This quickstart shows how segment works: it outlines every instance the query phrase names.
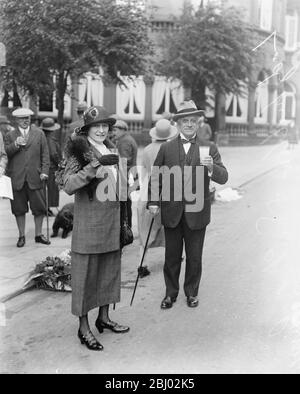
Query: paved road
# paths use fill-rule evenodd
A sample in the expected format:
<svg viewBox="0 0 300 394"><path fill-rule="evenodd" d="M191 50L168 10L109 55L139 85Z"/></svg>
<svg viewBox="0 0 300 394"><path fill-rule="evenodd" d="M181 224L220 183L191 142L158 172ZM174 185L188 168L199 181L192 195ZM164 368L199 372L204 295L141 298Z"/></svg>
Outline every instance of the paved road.
<svg viewBox="0 0 300 394"><path fill-rule="evenodd" d="M162 273L163 249L152 249L146 259L152 275L141 280L133 307L129 307L136 272L139 250L137 241L125 251L123 263L122 302L112 314L113 319L130 325L131 332L121 337L107 331L99 337L105 348L104 353L94 353L81 346L76 336L77 321L70 313L70 294L39 291L30 291L5 303L6 326L1 328L1 371L23 373L210 373L300 373L300 307L299 258L300 244L298 238L300 222L299 202L300 198L300 158L295 155L286 155L280 167L244 187L242 200L229 203L216 203L213 209L213 221L208 232L204 257L205 263L200 295L200 307L194 310L187 308L182 291L173 309L161 312L159 305L164 293ZM92 323L95 319L96 311L89 316Z"/></svg>

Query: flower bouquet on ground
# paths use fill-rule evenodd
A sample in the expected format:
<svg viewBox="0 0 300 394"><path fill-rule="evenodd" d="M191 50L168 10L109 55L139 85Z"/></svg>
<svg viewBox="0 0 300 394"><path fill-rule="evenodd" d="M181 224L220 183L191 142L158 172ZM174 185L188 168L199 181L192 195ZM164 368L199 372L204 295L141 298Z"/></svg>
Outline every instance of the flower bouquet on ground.
<svg viewBox="0 0 300 394"><path fill-rule="evenodd" d="M24 286L24 288L33 288L31 287L39 288L56 291L72 291L71 286L71 250L66 250L58 256L49 256L42 261L36 265L35 269L30 273L29 277Z"/></svg>

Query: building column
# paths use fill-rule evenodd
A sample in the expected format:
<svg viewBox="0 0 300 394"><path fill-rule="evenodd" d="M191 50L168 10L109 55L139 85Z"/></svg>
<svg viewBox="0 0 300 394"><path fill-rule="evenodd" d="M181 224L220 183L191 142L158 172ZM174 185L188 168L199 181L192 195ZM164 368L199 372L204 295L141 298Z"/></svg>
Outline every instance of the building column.
<svg viewBox="0 0 300 394"><path fill-rule="evenodd" d="M214 138L216 142L220 145L228 145L229 141L229 135L226 130L226 95L224 94L220 94L220 93L215 95L215 133Z"/></svg>
<svg viewBox="0 0 300 394"><path fill-rule="evenodd" d="M277 91L278 87L277 84L272 81L270 81L269 86L269 99L268 118L268 122L270 126L270 130L271 129L274 124L274 117L277 121ZM275 120L275 124L277 123ZM275 116L276 114L276 118Z"/></svg>
<svg viewBox="0 0 300 394"><path fill-rule="evenodd" d="M105 83L104 88L104 92L103 105L110 114L116 114L116 99L117 101L116 92L116 84L110 84L106 85Z"/></svg>
<svg viewBox="0 0 300 394"><path fill-rule="evenodd" d="M79 79L74 77L74 78L75 79L71 78L72 83L71 94L71 121L75 121L73 120L77 119L77 106L79 102Z"/></svg>
<svg viewBox="0 0 300 394"><path fill-rule="evenodd" d="M255 99L256 85L250 84L249 86L249 90L248 109L248 123L249 127L248 131L249 135L251 135L255 134L255 109Z"/></svg>
<svg viewBox="0 0 300 394"><path fill-rule="evenodd" d="M149 131L152 127L152 111L153 107L152 96L152 92L154 81L154 77L152 76L146 76L148 75L144 76L144 82L146 87L145 100L145 107L144 126L144 130Z"/></svg>

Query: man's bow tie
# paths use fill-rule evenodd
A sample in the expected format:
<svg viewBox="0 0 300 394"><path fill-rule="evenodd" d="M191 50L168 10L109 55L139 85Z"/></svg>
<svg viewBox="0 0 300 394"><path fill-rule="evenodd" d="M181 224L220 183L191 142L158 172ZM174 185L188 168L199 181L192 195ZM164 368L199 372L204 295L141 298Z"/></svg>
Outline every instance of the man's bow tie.
<svg viewBox="0 0 300 394"><path fill-rule="evenodd" d="M189 139L191 140L183 139L182 138L182 143L185 144L192 143L190 144L195 144L196 142L196 138L195 137L193 138Z"/></svg>

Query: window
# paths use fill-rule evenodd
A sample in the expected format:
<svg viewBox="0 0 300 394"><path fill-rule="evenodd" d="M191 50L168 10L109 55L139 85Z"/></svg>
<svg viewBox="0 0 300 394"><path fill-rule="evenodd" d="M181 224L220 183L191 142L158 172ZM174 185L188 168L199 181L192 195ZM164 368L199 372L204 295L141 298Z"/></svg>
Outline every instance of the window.
<svg viewBox="0 0 300 394"><path fill-rule="evenodd" d="M175 113L177 112L178 105L184 100L184 90L179 80L171 81L164 77L156 77L153 85L152 94L152 107L153 105L152 116L154 120L159 119L164 112Z"/></svg>
<svg viewBox="0 0 300 394"><path fill-rule="evenodd" d="M79 89L78 96L79 102L86 102L88 107L93 106L102 106L103 104L104 87L102 79L101 74L86 73L84 77L80 79L79 84Z"/></svg>
<svg viewBox="0 0 300 394"><path fill-rule="evenodd" d="M297 49L298 35L298 15L295 11L295 13L292 17L292 15L287 15L286 18L286 31L285 38L286 42L285 49L288 51L294 51Z"/></svg>
<svg viewBox="0 0 300 394"><path fill-rule="evenodd" d="M296 115L296 90L293 85L289 83L285 83L284 86L284 92L282 98L282 106L281 117L281 121L289 120L295 117Z"/></svg>
<svg viewBox="0 0 300 394"><path fill-rule="evenodd" d="M239 122L243 123L247 122L248 118L248 98L247 89L245 85L243 95L239 96L235 95L232 94L227 96L226 101L226 120L229 122Z"/></svg>
<svg viewBox="0 0 300 394"><path fill-rule="evenodd" d="M49 116L54 117L58 116L58 112L56 104L56 93L54 90L53 94L49 94L41 95L39 98L39 110L38 114L43 117ZM64 111L64 116L66 117L70 117L71 115L71 98L68 92L65 96L64 102L65 106ZM67 91L70 91L71 81L69 78L68 84ZM55 83L55 75L54 77L54 85Z"/></svg>
<svg viewBox="0 0 300 394"><path fill-rule="evenodd" d="M117 85L117 113L125 119L139 120L143 120L145 115L145 99L146 89L145 84L142 77L131 79L128 77L120 77L124 82L126 86Z"/></svg>
<svg viewBox="0 0 300 394"><path fill-rule="evenodd" d="M272 31L273 13L273 0L260 0L259 9L260 25L261 29L268 31Z"/></svg>

